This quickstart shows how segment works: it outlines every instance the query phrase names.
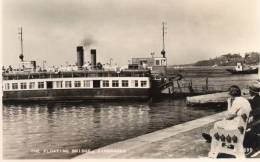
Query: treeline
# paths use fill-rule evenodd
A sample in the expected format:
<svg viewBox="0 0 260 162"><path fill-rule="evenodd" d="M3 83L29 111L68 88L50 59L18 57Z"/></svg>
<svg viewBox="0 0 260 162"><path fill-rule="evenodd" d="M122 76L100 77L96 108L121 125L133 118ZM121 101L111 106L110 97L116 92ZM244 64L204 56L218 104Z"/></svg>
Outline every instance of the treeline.
<svg viewBox="0 0 260 162"><path fill-rule="evenodd" d="M234 66L238 63L236 62L241 62L250 65L257 65L259 63L260 59L260 53L258 52L249 52L244 54L246 55L243 57L239 54L230 54L232 53L221 55L220 57L212 58L214 59L203 60L199 61L194 64L196 66Z"/></svg>

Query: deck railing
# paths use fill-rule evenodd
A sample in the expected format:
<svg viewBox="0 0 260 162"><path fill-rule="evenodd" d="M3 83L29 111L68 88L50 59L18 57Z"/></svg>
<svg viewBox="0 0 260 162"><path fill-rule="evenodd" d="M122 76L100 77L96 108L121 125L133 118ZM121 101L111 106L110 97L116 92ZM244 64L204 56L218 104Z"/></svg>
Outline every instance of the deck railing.
<svg viewBox="0 0 260 162"><path fill-rule="evenodd" d="M53 78L61 78L88 77L149 77L150 75L150 71L148 70L127 70L117 71L97 70L85 71L81 70L83 71L72 71L48 72L18 72L4 73L2 74L3 78L3 80L13 80L30 79L34 79Z"/></svg>

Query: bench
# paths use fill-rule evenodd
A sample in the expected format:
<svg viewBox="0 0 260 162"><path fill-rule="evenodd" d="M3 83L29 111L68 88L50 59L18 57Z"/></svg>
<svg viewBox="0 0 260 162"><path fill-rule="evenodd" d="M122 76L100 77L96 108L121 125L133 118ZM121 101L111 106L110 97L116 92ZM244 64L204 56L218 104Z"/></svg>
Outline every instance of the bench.
<svg viewBox="0 0 260 162"><path fill-rule="evenodd" d="M210 130L210 134L212 138L211 147L208 157L213 158L217 158L220 153L222 153L232 155L238 158L245 158L245 154L243 145L245 134L247 129L247 125L252 119L252 118L248 116L250 115L242 114L237 128L236 129L226 130L222 128L215 128Z"/></svg>

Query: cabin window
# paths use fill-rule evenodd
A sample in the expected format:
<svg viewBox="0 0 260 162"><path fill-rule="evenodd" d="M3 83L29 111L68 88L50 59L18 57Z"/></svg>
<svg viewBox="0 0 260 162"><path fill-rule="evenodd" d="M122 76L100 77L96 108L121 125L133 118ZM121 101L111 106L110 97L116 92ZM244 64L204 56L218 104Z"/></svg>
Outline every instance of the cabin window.
<svg viewBox="0 0 260 162"><path fill-rule="evenodd" d="M160 60L156 60L156 65L160 65Z"/></svg>
<svg viewBox="0 0 260 162"><path fill-rule="evenodd" d="M29 85L29 89L34 89L35 87L35 82L30 82Z"/></svg>
<svg viewBox="0 0 260 162"><path fill-rule="evenodd" d="M40 89L44 88L44 82L38 82L38 88Z"/></svg>
<svg viewBox="0 0 260 162"><path fill-rule="evenodd" d="M53 82L51 81L47 81L46 83L47 89L52 89L53 87Z"/></svg>
<svg viewBox="0 0 260 162"><path fill-rule="evenodd" d="M83 86L86 87L90 87L90 80L84 80L83 82Z"/></svg>
<svg viewBox="0 0 260 162"><path fill-rule="evenodd" d="M27 89L27 83L23 82L24 83L20 83L20 89Z"/></svg>
<svg viewBox="0 0 260 162"><path fill-rule="evenodd" d="M128 87L128 80L122 80L122 87Z"/></svg>
<svg viewBox="0 0 260 162"><path fill-rule="evenodd" d="M135 80L135 87L138 87L138 80Z"/></svg>
<svg viewBox="0 0 260 162"><path fill-rule="evenodd" d="M12 89L18 89L18 83L12 83Z"/></svg>
<svg viewBox="0 0 260 162"><path fill-rule="evenodd" d="M74 87L81 87L81 82L79 81L75 81L74 83Z"/></svg>
<svg viewBox="0 0 260 162"><path fill-rule="evenodd" d="M100 88L101 84L100 86L100 80L93 80L93 88Z"/></svg>
<svg viewBox="0 0 260 162"><path fill-rule="evenodd" d="M117 80L112 80L112 87L119 87L119 81Z"/></svg>
<svg viewBox="0 0 260 162"><path fill-rule="evenodd" d="M109 80L103 80L103 87L109 87Z"/></svg>
<svg viewBox="0 0 260 162"><path fill-rule="evenodd" d="M68 88L72 87L71 81L65 81L65 87Z"/></svg>
<svg viewBox="0 0 260 162"><path fill-rule="evenodd" d="M141 81L141 87L146 87L147 85L147 81Z"/></svg>
<svg viewBox="0 0 260 162"><path fill-rule="evenodd" d="M6 83L5 85L5 89L8 90L10 89L10 87L9 83Z"/></svg>
<svg viewBox="0 0 260 162"><path fill-rule="evenodd" d="M56 81L56 88L62 88L63 87L62 82L63 81Z"/></svg>

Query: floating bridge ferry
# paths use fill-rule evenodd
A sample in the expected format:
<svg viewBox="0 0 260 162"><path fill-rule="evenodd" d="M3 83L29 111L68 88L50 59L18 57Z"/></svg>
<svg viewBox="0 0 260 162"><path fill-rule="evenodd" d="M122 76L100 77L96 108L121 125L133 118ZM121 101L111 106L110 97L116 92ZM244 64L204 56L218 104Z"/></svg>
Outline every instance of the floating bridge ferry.
<svg viewBox="0 0 260 162"><path fill-rule="evenodd" d="M67 100L104 99L146 99L150 97L151 83L151 72L149 69L131 68L121 69L117 68L116 70L106 69L99 67L96 63L96 49L91 49L91 65L90 69L83 69L84 55L84 51L82 46L77 47L77 48L77 70L61 71L36 71L36 61L25 61L21 60L21 62L23 69L14 71L14 70L4 71L2 75L3 79L3 100L6 101L18 100L16 101L41 100Z"/></svg>
<svg viewBox="0 0 260 162"><path fill-rule="evenodd" d="M154 95L159 95L162 89L171 85L169 81L167 82L166 74L167 60L165 56L164 41L164 25L163 28L163 44L162 57L154 57L153 52L151 57L143 58L132 58L132 61L127 68L122 68L116 67L115 69L103 67L102 63L97 63L96 58L96 49L90 49L90 64L85 67L84 60L84 47L79 45L76 49L77 57L77 62L75 68L69 69L68 68L62 69L48 70L43 67L36 66L36 61L24 61L22 37L22 28L21 31L21 54L19 57L21 61L18 69L14 69L10 66L7 70L3 67L2 71L3 85L3 101L37 101L41 100L44 101L55 100L53 101L62 100L94 100L98 99L100 100L115 99L119 100L126 99L147 99Z"/></svg>

